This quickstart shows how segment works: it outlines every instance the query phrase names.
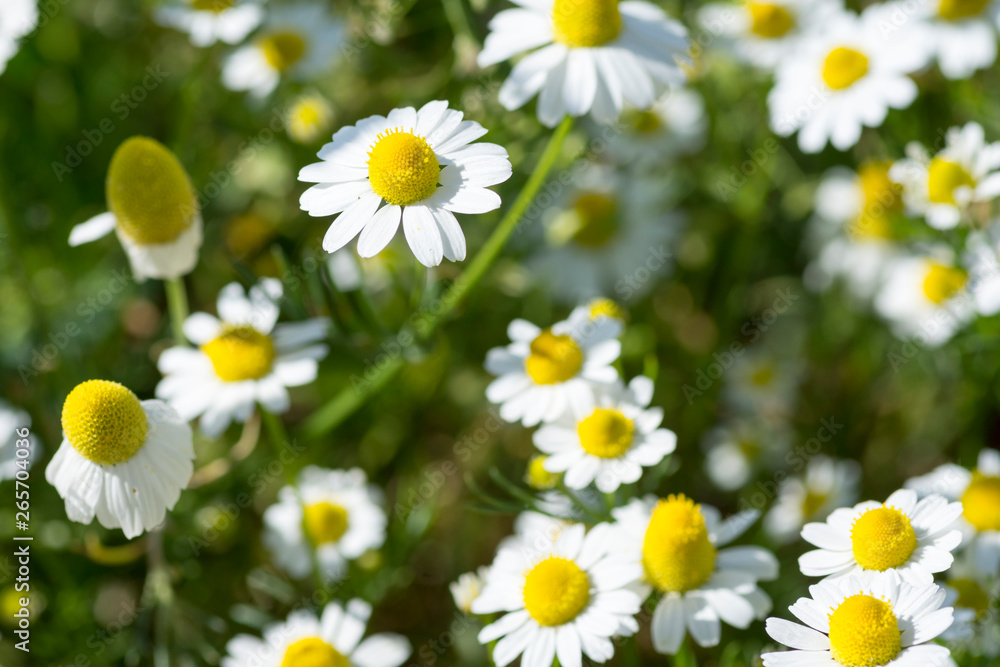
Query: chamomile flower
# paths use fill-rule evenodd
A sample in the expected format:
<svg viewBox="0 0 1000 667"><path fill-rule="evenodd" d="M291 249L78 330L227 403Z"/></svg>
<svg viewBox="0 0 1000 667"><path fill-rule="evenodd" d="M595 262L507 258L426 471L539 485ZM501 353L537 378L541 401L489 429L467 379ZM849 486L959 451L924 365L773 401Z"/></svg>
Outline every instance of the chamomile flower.
<svg viewBox="0 0 1000 667"><path fill-rule="evenodd" d="M801 369L795 364L787 359L787 355L780 357L758 348L751 350L736 358L728 372L722 395L727 404L745 414L752 414L771 419L780 419L788 416L795 405L799 386L801 382Z"/></svg>
<svg viewBox="0 0 1000 667"><path fill-rule="evenodd" d="M543 455L537 455L530 458L524 477L525 482L532 488L538 490L550 490L556 487L563 477L561 473L555 472L550 472L545 466L548 457Z"/></svg>
<svg viewBox="0 0 1000 667"><path fill-rule="evenodd" d="M898 161L890 171L890 178L903 185L903 199L909 215L924 216L928 224L937 229L949 229L958 225L970 205L991 201L1000 194L1000 142L986 143L982 126L972 121L963 127L949 127L945 137L945 147L932 158L922 145L912 141L907 147L908 158Z"/></svg>
<svg viewBox="0 0 1000 667"><path fill-rule="evenodd" d="M648 110L626 109L622 119L625 130L609 139L609 152L618 163L644 167L661 164L676 156L696 153L703 147L707 128L707 119L702 97L693 89L679 88L667 92L659 97Z"/></svg>
<svg viewBox="0 0 1000 667"><path fill-rule="evenodd" d="M586 313L576 313L567 320L559 322L544 330L522 319L513 320L508 327L508 335L512 341L510 345L491 349L487 354L485 365L487 371L498 376L487 388L486 395L491 402L500 404L500 416L508 422L520 421L526 426L555 421L571 409L584 412L593 405L595 388L613 383L619 376L613 365L622 347L617 338L622 330L621 322L612 318L590 319Z"/></svg>
<svg viewBox="0 0 1000 667"><path fill-rule="evenodd" d="M499 102L509 110L518 109L538 94L537 116L542 123L552 127L566 115L581 116L590 113L597 122L610 123L617 119L626 102L641 110L648 109L665 86L677 86L686 79L679 63L689 63L687 52L690 45L685 28L653 4L635 0L516 0L519 7L502 11L492 19L484 47L478 58L479 66L484 67L507 60L518 54L531 51L514 65L511 73L499 91Z"/></svg>
<svg viewBox="0 0 1000 667"><path fill-rule="evenodd" d="M327 133L333 121L333 111L328 101L322 96L316 93L309 93L296 98L290 105L286 113L285 122L287 131L290 137L298 143L307 145L315 142L323 135Z"/></svg>
<svg viewBox="0 0 1000 667"><path fill-rule="evenodd" d="M471 614L471 605L479 596L489 576L489 568L482 566L475 572L465 572L455 581L449 584L449 590L457 608L466 614Z"/></svg>
<svg viewBox="0 0 1000 667"><path fill-rule="evenodd" d="M764 517L763 524L765 529L772 538L780 542L786 542L797 536L806 522L825 519L833 509L856 502L860 477L860 467L854 460L839 461L818 454L809 460L804 475L787 478L779 484L775 503Z"/></svg>
<svg viewBox="0 0 1000 667"><path fill-rule="evenodd" d="M19 51L21 39L33 31L38 23L38 0L5 0L0 6L0 75L4 72L8 61Z"/></svg>
<svg viewBox="0 0 1000 667"><path fill-rule="evenodd" d="M14 479L18 470L27 470L37 458L40 452L40 445L36 435L30 432L31 420L30 416L27 412L15 407L0 399L0 481ZM23 429L29 429L27 440L31 443L26 447L18 447L17 442L24 439L17 432ZM26 456L18 456L18 449L26 451Z"/></svg>
<svg viewBox="0 0 1000 667"><path fill-rule="evenodd" d="M289 410L290 399L287 388L308 384L316 378L319 361L326 356L329 347L319 342L326 337L330 322L322 317L294 323L276 324L283 292L280 280L266 277L246 294L239 283L230 283L218 294L217 317L204 313L193 313L184 323L184 333L198 348L179 346L167 349L159 356L158 367L165 377L156 387L156 395L167 400L185 419L190 420L200 416L200 428L207 436L217 437L234 421L245 422L258 403L270 412L277 414Z"/></svg>
<svg viewBox="0 0 1000 667"><path fill-rule="evenodd" d="M905 489L894 492L884 503L867 501L851 507L834 510L824 523L807 523L802 530L802 539L819 548L802 555L798 561L804 575L837 577L873 571L891 572L914 585L932 583L935 573L946 571L953 563L952 551L960 545L963 534L953 526L962 513L962 503L948 501L941 495L931 495L919 500L916 491Z"/></svg>
<svg viewBox="0 0 1000 667"><path fill-rule="evenodd" d="M251 43L240 47L227 57L222 70L222 82L229 90L246 91L258 98L265 97L271 93L282 79L308 80L322 73L331 66L340 48L344 32L343 24L331 15L323 3L299 2L294 4L273 6L269 10L261 28Z"/></svg>
<svg viewBox="0 0 1000 667"><path fill-rule="evenodd" d="M302 609L292 612L284 622L270 625L264 629L262 638L244 634L238 635L227 643L226 655L221 662L221 667L286 667L307 665L314 667L400 667L412 653L411 643L404 637L394 633L380 633L362 639L372 611L371 605L361 599L351 599L344 607L338 601L326 604L319 619L312 611Z"/></svg>
<svg viewBox="0 0 1000 667"><path fill-rule="evenodd" d="M159 400L140 401L130 390L118 383L102 380L91 380L78 385L67 397L62 410L63 442L44 472L47 480L64 500L68 519L88 525L95 517L104 528L121 528L126 538L133 538L160 525L164 520L167 510L172 510L193 472L193 449L191 429L171 407Z"/></svg>
<svg viewBox="0 0 1000 667"><path fill-rule="evenodd" d="M665 499L635 499L625 506L612 510L619 532L617 538L618 548L635 564L640 566L644 574L640 587L644 599L653 589L662 594L652 617L651 633L656 652L673 655L678 651L688 632L700 647L718 646L721 636L721 621L744 630L755 620L762 620L771 608L771 600L757 585L758 581L775 579L778 574L778 563L773 554L763 548L752 546L721 548L742 534L759 515L754 511L742 512L723 522L716 508L697 504L683 495L671 495Z"/></svg>
<svg viewBox="0 0 1000 667"><path fill-rule="evenodd" d="M622 306L610 299L602 297L597 297L578 307L573 311L572 317L581 317L580 313L584 314L592 320L597 320L605 317L614 319L624 324L626 321L626 314Z"/></svg>
<svg viewBox="0 0 1000 667"><path fill-rule="evenodd" d="M462 120L463 112L449 109L446 101L431 101L418 110L411 107L395 109L386 117L375 115L339 130L317 155L323 161L306 166L299 172L299 181L316 184L301 194L300 205L310 216L321 217L338 214L322 241L324 249L333 253L359 235L358 254L370 258L383 250L396 234L402 220L403 233L416 258L427 267L439 265L443 258L458 262L466 257L466 240L454 213L474 214L492 211L500 206L500 197L487 187L506 181L512 172L505 149L493 143L470 144L488 131L474 121Z"/></svg>
<svg viewBox="0 0 1000 667"><path fill-rule="evenodd" d="M657 465L676 448L676 434L660 426L664 415L661 408L648 408L653 392L653 380L641 376L632 380L627 388L619 381L606 390L598 392L594 408L583 412L570 411L559 420L541 427L532 437L536 447L548 455L542 465L550 472L565 473L564 482L570 489L581 489L592 483L603 493L614 492L620 485L634 483L642 476L642 468Z"/></svg>
<svg viewBox="0 0 1000 667"><path fill-rule="evenodd" d="M816 153L823 149L828 140L838 150L846 150L857 144L863 126L878 127L883 123L889 108L902 109L908 107L917 96L917 85L906 75L925 65L929 54L922 40L924 31L917 24L907 24L905 30L884 31L885 24L891 25L891 15L895 10L891 3L870 6L859 16L849 11L840 11L825 17L823 29L813 33L788 54L776 70L776 83L768 96L771 128L780 136L788 136L798 130L798 145L803 152Z"/></svg>
<svg viewBox="0 0 1000 667"><path fill-rule="evenodd" d="M368 482L362 469L328 470L309 465L299 473L297 487L285 486L279 493L278 502L267 509L263 517L265 528L263 540L278 565L292 576L299 579L308 577L313 571L312 551L314 550L324 581L340 580L346 573L348 561L355 560L368 550L379 548L384 543L387 520L381 490Z"/></svg>
<svg viewBox="0 0 1000 667"><path fill-rule="evenodd" d="M629 586L642 574L640 566L610 552L613 530L609 524L599 524L587 532L582 524L575 524L562 531L542 549L509 541L501 546L490 569L486 585L471 607L474 614L502 613L499 619L483 628L478 637L482 644L494 641L493 660L497 667L504 667L520 656L522 667L549 667L557 657L563 667L581 667L583 655L598 663L606 662L615 652L610 637L632 635L639 627L632 615L639 612L641 599Z"/></svg>
<svg viewBox="0 0 1000 667"><path fill-rule="evenodd" d="M180 277L190 272L195 266L202 241L202 219L195 191L182 165L167 148L155 140L137 135L126 140L115 151L108 169L106 185L106 199L110 210L76 226L70 231L69 246L76 246L94 241L114 230L129 257L134 277L139 281L149 278L168 279Z"/></svg>
<svg viewBox="0 0 1000 667"><path fill-rule="evenodd" d="M161 25L179 30L188 34L193 45L199 47L211 46L219 41L229 44L237 44L243 41L260 23L265 13L260 0L181 0L157 7L153 15L155 21Z"/></svg>
<svg viewBox="0 0 1000 667"><path fill-rule="evenodd" d="M908 480L904 485L922 495L939 494L951 500L960 500L964 511L958 525L971 545L975 567L983 575L992 577L1000 575L1000 451L985 449L980 452L976 468L972 471L954 464L945 464L926 475Z"/></svg>
<svg viewBox="0 0 1000 667"><path fill-rule="evenodd" d="M935 55L942 74L949 79L966 79L972 76L976 70L986 68L995 63L997 52L996 38L997 22L1000 17L1000 4L994 0L939 0L929 3L919 3L915 15L925 22L930 48Z"/></svg>
<svg viewBox="0 0 1000 667"><path fill-rule="evenodd" d="M1000 578L979 571L974 561L973 552L966 550L957 558L954 566L948 571L946 581L942 584L946 592L945 604L954 607L954 624L940 637L954 648L961 646L971 653L993 658L1000 656L1000 628L991 612L994 602L1000 595Z"/></svg>
<svg viewBox="0 0 1000 667"><path fill-rule="evenodd" d="M774 617L767 619L766 630L772 639L793 649L793 651L762 654L764 667L803 667L871 665L880 667L945 666L951 654L947 648L929 642L942 634L952 623L952 608L941 606L945 598L945 591L933 583L915 586L885 573L874 576L850 577L824 581L810 587L810 598L801 598L788 610L805 625Z"/></svg>
<svg viewBox="0 0 1000 667"><path fill-rule="evenodd" d="M793 436L782 421L767 421L759 419L735 419L721 424L708 431L702 439L702 446L705 451L704 469L714 484L724 491L733 491L743 487L762 466L778 463L787 452Z"/></svg>

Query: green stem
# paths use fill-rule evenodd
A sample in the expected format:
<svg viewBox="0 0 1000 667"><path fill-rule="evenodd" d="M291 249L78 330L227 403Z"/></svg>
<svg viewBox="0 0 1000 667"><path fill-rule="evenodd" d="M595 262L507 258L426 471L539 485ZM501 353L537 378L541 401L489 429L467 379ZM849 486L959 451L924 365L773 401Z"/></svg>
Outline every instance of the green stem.
<svg viewBox="0 0 1000 667"><path fill-rule="evenodd" d="M186 345L187 341L183 329L183 325L189 314L189 309L183 278L178 277L164 281L173 337L176 345Z"/></svg>

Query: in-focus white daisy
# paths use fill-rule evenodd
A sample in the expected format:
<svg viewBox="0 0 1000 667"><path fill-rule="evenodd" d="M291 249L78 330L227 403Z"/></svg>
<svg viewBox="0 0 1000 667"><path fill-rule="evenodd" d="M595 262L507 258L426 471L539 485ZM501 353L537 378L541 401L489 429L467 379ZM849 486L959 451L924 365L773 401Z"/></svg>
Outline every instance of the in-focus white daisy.
<svg viewBox="0 0 1000 667"><path fill-rule="evenodd" d="M134 277L138 282L149 278L168 279L180 277L194 269L202 241L202 220L198 199L184 168L170 150L152 138L136 136L125 140L116 150L109 164L106 185L106 201L110 210L76 226L70 231L69 246L76 246L94 241L115 231L129 258Z"/></svg>
<svg viewBox="0 0 1000 667"><path fill-rule="evenodd" d="M591 319L587 313L576 312L567 320L559 322L544 330L522 319L513 320L508 327L508 335L512 342L508 346L493 348L487 354L485 365L487 371L498 376L487 388L486 395L491 402L501 404L499 415L508 422L520 421L526 426L555 421L571 409L584 414L594 405L595 388L608 385L618 379L618 373L613 364L620 354L621 346L618 337L622 330L621 322L612 318Z"/></svg>
<svg viewBox="0 0 1000 667"><path fill-rule="evenodd" d="M963 512L961 502L950 502L942 495L930 495L918 501L918 494L909 488L895 491L884 503L868 500L853 507L834 510L824 523L807 523L802 530L802 538L818 548L801 556L798 562L804 575L837 577L873 571L891 572L914 585L921 585L933 582L935 573L946 571L953 563L952 551L961 544L962 534L954 525Z"/></svg>
<svg viewBox="0 0 1000 667"><path fill-rule="evenodd" d="M165 376L156 387L156 396L167 400L187 421L199 417L201 430L212 438L221 435L232 421L245 422L258 403L271 413L279 414L289 410L290 400L287 388L308 384L317 377L318 363L328 352L328 346L318 342L326 337L330 322L324 318L315 318L301 322L276 324L280 311L278 303L283 295L282 282L273 278L264 278L246 294L240 284L232 282L220 291L217 304L218 317L203 313L193 313L184 323L184 333L197 349L181 346L165 349L158 361L159 369Z"/></svg>
<svg viewBox="0 0 1000 667"><path fill-rule="evenodd" d="M912 141L907 147L908 158L896 162L890 171L890 178L903 185L903 200L910 215L925 217L929 225L938 229L949 229L958 225L970 205L990 201L1000 195L1000 142L986 143L982 126L972 121L963 127L950 127L945 136L945 147L932 158L923 145Z"/></svg>
<svg viewBox="0 0 1000 667"><path fill-rule="evenodd" d="M187 485L193 472L193 449L191 429L171 407L159 400L140 401L130 390L118 383L102 380L91 380L78 385L67 397L62 410L63 442L44 472L47 480L64 500L68 519L88 525L95 517L104 528L121 528L126 538L133 538L160 525Z"/></svg>
<svg viewBox="0 0 1000 667"><path fill-rule="evenodd" d="M471 605L479 596L489 576L489 567L482 566L478 568L476 572L467 572L460 575L457 580L449 584L449 590L457 608L466 614L471 614Z"/></svg>
<svg viewBox="0 0 1000 667"><path fill-rule="evenodd" d="M17 471L30 469L30 465L38 458L41 446L36 435L30 430L31 419L28 413L0 399L0 481L15 478ZM16 442L26 440L30 443L27 447L18 447ZM28 434L26 438L21 437L19 432L24 433L23 429L28 429ZM18 450L23 450L24 456L18 455Z"/></svg>
<svg viewBox="0 0 1000 667"><path fill-rule="evenodd" d="M296 487L286 486L279 491L278 502L267 509L263 517L265 529L262 539L278 565L296 579L304 579L313 572L312 554L314 550L324 581L337 581L346 574L348 561L355 560L368 550L377 549L384 543L387 520L381 490L367 482L366 474L361 469L331 470L310 466L300 471Z"/></svg>
<svg viewBox="0 0 1000 667"><path fill-rule="evenodd" d="M784 422L770 422L758 419L735 419L719 425L706 433L701 443L705 453L704 469L711 480L722 490L733 491L742 488L763 465L778 464L787 453L792 440L792 435Z"/></svg>
<svg viewBox="0 0 1000 667"><path fill-rule="evenodd" d="M640 596L628 587L642 574L640 566L610 552L614 532L609 524L599 524L586 533L583 524L575 524L562 531L542 549L512 541L501 546L491 567L485 588L472 604L474 614L502 613L499 619L483 628L478 637L483 644L497 640L493 652L493 662L499 667L504 667L521 655L521 667L551 667L555 658L563 667L581 667L583 655L598 663L606 662L614 653L613 636L631 636L639 627L633 616L640 610Z"/></svg>
<svg viewBox="0 0 1000 667"><path fill-rule="evenodd" d="M237 49L223 62L222 83L232 91L247 91L255 97L265 97L271 93L282 79L308 80L321 74L330 67L339 52L344 33L343 24L332 15L323 3L299 2L294 4L270 6L262 26L252 42Z"/></svg>
<svg viewBox="0 0 1000 667"><path fill-rule="evenodd" d="M863 126L878 127L883 123L889 108L907 108L917 96L917 85L905 75L923 67L929 56L920 25L913 21L906 24L906 29L884 30L886 25L893 26L892 12L898 11L891 2L871 6L859 16L849 11L840 11L825 17L822 29L799 41L797 48L790 52L776 69L776 83L768 96L771 128L782 137L799 131L798 146L805 153L819 152L828 141L839 150L846 150L857 144Z"/></svg>
<svg viewBox="0 0 1000 667"><path fill-rule="evenodd" d="M285 622L273 624L264 629L262 638L244 634L236 635L226 646L227 655L221 661L222 667L290 667L294 666L327 667L399 667L411 654L412 648L406 637L393 633L380 633L363 638L371 613L371 605L361 599L352 599L343 608L339 602L332 602L326 605L320 619L310 610L297 610L291 613Z"/></svg>
<svg viewBox="0 0 1000 667"><path fill-rule="evenodd" d="M927 475L907 480L905 487L916 490L920 495L939 494L951 500L960 500L963 507L962 519L957 523L971 545L975 567L983 575L993 577L1000 575L1000 452L990 449L980 451L976 469L971 471L955 464L944 464Z"/></svg>
<svg viewBox="0 0 1000 667"><path fill-rule="evenodd" d="M639 109L648 109L664 87L681 85L686 78L679 64L691 62L687 54L690 45L685 28L653 4L636 0L516 0L517 8L502 11L493 18L489 25L491 31L478 58L480 67L492 65L529 51L514 67L499 91L499 102L509 110L517 109L539 94L537 114L542 124L552 127L566 115L581 116L590 113L597 122L610 123L617 119L626 102Z"/></svg>
<svg viewBox="0 0 1000 667"><path fill-rule="evenodd" d="M324 236L323 248L333 253L360 234L357 252L363 257L371 257L382 251L395 235L402 219L403 233L416 258L427 267L439 265L443 257L458 262L466 257L465 237L454 213L477 214L498 209L501 197L487 187L506 181L513 171L504 148L490 143L470 144L488 131L476 122L463 119L463 112L449 109L446 101L431 101L418 111L411 107L395 109L386 117L375 115L339 130L317 155L323 161L306 166L299 172L299 181L316 184L301 194L300 207L314 217L339 214Z"/></svg>
<svg viewBox="0 0 1000 667"><path fill-rule="evenodd" d="M193 45L199 47L211 46L219 41L229 44L239 44L260 24L265 12L261 4L262 0L180 0L159 6L153 12L154 20L161 25L179 30L188 34Z"/></svg>
<svg viewBox="0 0 1000 667"><path fill-rule="evenodd" d="M737 357L727 373L722 395L727 404L744 414L750 414L769 419L787 418L796 405L802 373L801 368L789 359L787 353L782 358L762 348L754 348Z"/></svg>
<svg viewBox="0 0 1000 667"><path fill-rule="evenodd" d="M623 113L623 132L615 135L609 140L609 152L615 159L617 163L643 167L661 164L677 156L697 153L704 146L707 127L707 120L703 100L699 93L689 88L679 88L667 92L658 98L648 110L628 109Z"/></svg>
<svg viewBox="0 0 1000 667"><path fill-rule="evenodd" d="M986 68L995 63L997 52L996 38L997 22L1000 17L1000 4L994 0L938 0L934 2L916 4L914 15L925 22L929 47L935 55L942 74L949 79L965 79L971 77L976 70Z"/></svg>
<svg viewBox="0 0 1000 667"><path fill-rule="evenodd" d="M33 31L38 23L38 0L5 0L0 6L0 74L4 73L8 61L18 52L22 38Z"/></svg>
<svg viewBox="0 0 1000 667"><path fill-rule="evenodd" d="M856 503L861 470L857 462L851 460L839 461L820 454L809 459L804 475L787 478L779 484L775 503L764 517L764 527L772 538L780 542L786 542L797 536L806 522L824 520L833 509Z"/></svg>
<svg viewBox="0 0 1000 667"><path fill-rule="evenodd" d="M774 640L793 649L788 652L764 653L762 657L765 667L812 667L844 665L868 665L882 667L945 667L951 652L946 648L929 642L942 634L953 623L951 607L940 608L945 598L945 591L933 583L916 586L898 580L890 574L879 574L874 576L848 577L824 581L810 587L810 598L801 598L788 610L806 625L772 617L767 620L766 631Z"/></svg>
<svg viewBox="0 0 1000 667"><path fill-rule="evenodd" d="M543 466L550 472L565 473L564 482L570 489L581 489L592 483L603 493L614 492L620 485L637 482L642 474L642 468L657 465L676 448L676 433L660 427L663 417L663 409L649 406L654 390L652 379L640 376L632 380L626 388L619 380L606 390L599 391L593 408L583 412L569 411L559 420L543 426L533 434L533 440L537 448L547 454Z"/></svg>

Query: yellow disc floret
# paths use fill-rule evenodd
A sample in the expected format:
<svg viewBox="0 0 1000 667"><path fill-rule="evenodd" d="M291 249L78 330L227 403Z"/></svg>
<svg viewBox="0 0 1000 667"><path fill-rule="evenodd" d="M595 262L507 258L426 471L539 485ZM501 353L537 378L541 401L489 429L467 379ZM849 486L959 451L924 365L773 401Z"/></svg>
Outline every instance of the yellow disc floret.
<svg viewBox="0 0 1000 667"><path fill-rule="evenodd" d="M621 29L622 22L617 0L555 0L553 7L553 31L555 41L572 48L601 46L617 38Z"/></svg>
<svg viewBox="0 0 1000 667"><path fill-rule="evenodd" d="M864 513L855 521L851 534L854 558L863 569L883 571L901 566L907 562L917 547L917 539L909 518L897 509L883 505Z"/></svg>
<svg viewBox="0 0 1000 667"><path fill-rule="evenodd" d="M893 660L901 651L901 635L896 617L890 605L882 600L863 594L847 597L829 616L831 655L838 663L847 667L879 667Z"/></svg>
<svg viewBox="0 0 1000 667"><path fill-rule="evenodd" d="M709 580L715 568L716 549L709 539L706 523L699 506L682 494L671 495L665 500L660 500L653 510L643 543L642 556L646 578L661 592L684 592L698 588Z"/></svg>
<svg viewBox="0 0 1000 667"><path fill-rule="evenodd" d="M539 490L546 490L554 488L557 484L562 474L549 472L545 467L545 462L548 457L540 455L532 458L529 463L525 478L527 483L533 488Z"/></svg>
<svg viewBox="0 0 1000 667"><path fill-rule="evenodd" d="M543 626L555 626L562 625L574 619L586 606L590 597L590 582L585 572L573 561L562 557L550 556L533 567L526 575L523 591L523 597L525 608L534 620Z"/></svg>
<svg viewBox="0 0 1000 667"><path fill-rule="evenodd" d="M137 136L128 139L117 148L110 162L106 184L106 195L109 209L115 216L120 231L137 244L148 245L172 242L186 230L199 215L198 201L186 173L178 160L166 147L153 139Z"/></svg>
<svg viewBox="0 0 1000 667"><path fill-rule="evenodd" d="M577 428L582 448L589 454L601 458L617 458L623 455L632 444L634 435L634 424L632 420L624 416L620 411L613 409L597 408L587 417L578 423Z"/></svg>
<svg viewBox="0 0 1000 667"><path fill-rule="evenodd" d="M615 302L610 299L604 298L597 298L588 303L589 313L591 319L596 320L603 317L607 317L621 321L625 321L625 315L623 309Z"/></svg>
<svg viewBox="0 0 1000 667"><path fill-rule="evenodd" d="M924 279L922 287L924 293L928 300L939 305L951 298L965 286L968 277L966 272L962 269L931 262Z"/></svg>
<svg viewBox="0 0 1000 667"><path fill-rule="evenodd" d="M973 475L972 480L961 498L964 510L964 517L979 531L1000 531L1000 477L985 475L977 471Z"/></svg>
<svg viewBox="0 0 1000 667"><path fill-rule="evenodd" d="M234 382L259 379L270 373L275 356L275 348L271 338L246 325L239 326L226 326L218 337L201 346L202 351L208 356L218 377L225 382Z"/></svg>
<svg viewBox="0 0 1000 667"><path fill-rule="evenodd" d="M306 95L296 100L287 113L286 122L287 131L294 141L305 144L313 142L322 134L326 133L333 119L333 112L329 104L323 97L316 95Z"/></svg>
<svg viewBox="0 0 1000 667"><path fill-rule="evenodd" d="M280 72L284 72L301 60L305 53L306 43L301 35L291 32L278 32L263 37L258 44L268 64Z"/></svg>
<svg viewBox="0 0 1000 667"><path fill-rule="evenodd" d="M954 190L962 186L975 187L975 181L969 173L959 164L940 158L934 158L928 168L928 200L934 203L955 204Z"/></svg>
<svg viewBox="0 0 1000 667"><path fill-rule="evenodd" d="M755 35L768 39L773 39L781 37L788 33L795 25L795 18L784 6L770 3L749 3L749 9L752 20L751 30Z"/></svg>
<svg viewBox="0 0 1000 667"><path fill-rule="evenodd" d="M296 641L287 648L280 667L350 667L350 661L331 645L319 637L307 637Z"/></svg>
<svg viewBox="0 0 1000 667"><path fill-rule="evenodd" d="M549 329L545 329L530 343L530 354L525 361L526 372L536 384L555 384L564 382L574 377L581 368L583 360L582 351L572 337L564 334L560 335L554 334Z"/></svg>
<svg viewBox="0 0 1000 667"><path fill-rule="evenodd" d="M980 15L989 3L989 0L941 0L939 7L939 15L946 20L953 21L957 21Z"/></svg>
<svg viewBox="0 0 1000 667"><path fill-rule="evenodd" d="M891 163L887 161L866 162L858 171L858 177L864 200L862 211L849 230L853 237L867 240L886 239L892 238L892 217L902 210L901 187L890 180L888 173Z"/></svg>
<svg viewBox="0 0 1000 667"><path fill-rule="evenodd" d="M388 203L401 206L410 205L428 198L434 193L438 185L440 167L436 155L424 138L398 128L379 134L369 153L368 170L372 189Z"/></svg>
<svg viewBox="0 0 1000 667"><path fill-rule="evenodd" d="M318 545L336 542L346 533L348 526L348 513L344 507L327 501L322 501L305 506L303 520L306 534L314 545Z"/></svg>
<svg viewBox="0 0 1000 667"><path fill-rule="evenodd" d="M66 399L62 412L62 426L66 439L81 456L95 463L103 465L112 465L129 460L144 444L148 428L147 416L139 400L134 393L119 383L101 380L89 380L75 387Z"/></svg>
<svg viewBox="0 0 1000 667"><path fill-rule="evenodd" d="M574 241L587 247L598 248L604 246L615 234L618 228L617 203L613 197L600 193L584 193L577 198L573 205L573 213L576 219L577 229L573 236Z"/></svg>
<svg viewBox="0 0 1000 667"><path fill-rule="evenodd" d="M845 47L837 47L828 54L824 61L822 72L823 79L827 86L834 90L842 90L848 88L868 73L869 63L868 56L854 49Z"/></svg>

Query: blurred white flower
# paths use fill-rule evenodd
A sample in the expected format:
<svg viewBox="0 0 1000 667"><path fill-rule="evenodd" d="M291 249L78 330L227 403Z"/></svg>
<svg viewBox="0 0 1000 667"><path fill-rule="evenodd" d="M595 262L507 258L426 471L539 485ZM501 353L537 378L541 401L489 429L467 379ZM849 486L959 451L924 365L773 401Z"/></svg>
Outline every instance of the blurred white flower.
<svg viewBox="0 0 1000 667"><path fill-rule="evenodd" d="M697 91L687 88L678 88L667 92L660 96L648 110L625 108L622 119L622 131L612 136L608 143L609 152L617 163L634 167L647 167L664 164L676 156L697 153L704 146L707 127L707 120L703 99Z"/></svg>
<svg viewBox="0 0 1000 667"><path fill-rule="evenodd" d="M936 56L940 70L947 79L966 79L972 76L976 70L987 68L995 62L997 53L997 24L1000 19L1000 4L995 0L936 0L935 2L919 3L915 5L914 16L925 22L927 37L930 41L929 47Z"/></svg>
<svg viewBox="0 0 1000 667"><path fill-rule="evenodd" d="M797 537L804 524L809 521L820 521L826 518L833 509L856 502L861 470L860 464L852 460L839 461L818 454L809 460L804 475L787 478L778 485L776 502L764 517L763 524L769 535L778 542L787 542Z"/></svg>
<svg viewBox="0 0 1000 667"><path fill-rule="evenodd" d="M787 353L781 356L759 348L754 348L737 357L725 376L726 380L721 396L726 403L742 414L750 414L767 419L782 419L788 417L797 403L798 390L802 380L802 369Z"/></svg>
<svg viewBox="0 0 1000 667"><path fill-rule="evenodd" d="M176 0L167 4L161 5L154 10L153 17L158 24L176 29L188 34L193 45L199 47L208 47L219 41L229 44L237 44L243 41L260 23L264 15L262 0Z"/></svg>
<svg viewBox="0 0 1000 667"><path fill-rule="evenodd" d="M7 63L19 51L21 39L33 31L37 27L39 16L37 0L4 0L0 5L0 75L5 71Z"/></svg>
<svg viewBox="0 0 1000 667"><path fill-rule="evenodd" d="M475 572L469 572L461 574L456 581L449 584L449 590L457 608L466 614L471 614L471 605L480 594L489 576L489 567L482 566Z"/></svg>
<svg viewBox="0 0 1000 667"><path fill-rule="evenodd" d="M14 479L18 470L28 470L41 453L41 445L36 434L30 431L31 418L28 413L0 399L0 481ZM30 445L26 448L18 448L16 444L21 438L16 431L29 427L29 439ZM24 449L27 453L26 457L17 456L17 449Z"/></svg>
<svg viewBox="0 0 1000 667"><path fill-rule="evenodd" d="M704 469L711 480L722 490L733 491L743 487L762 466L777 463L787 452L792 440L791 433L782 422L769 422L753 419L736 419L717 426L706 433L702 439L702 446L705 453Z"/></svg>

